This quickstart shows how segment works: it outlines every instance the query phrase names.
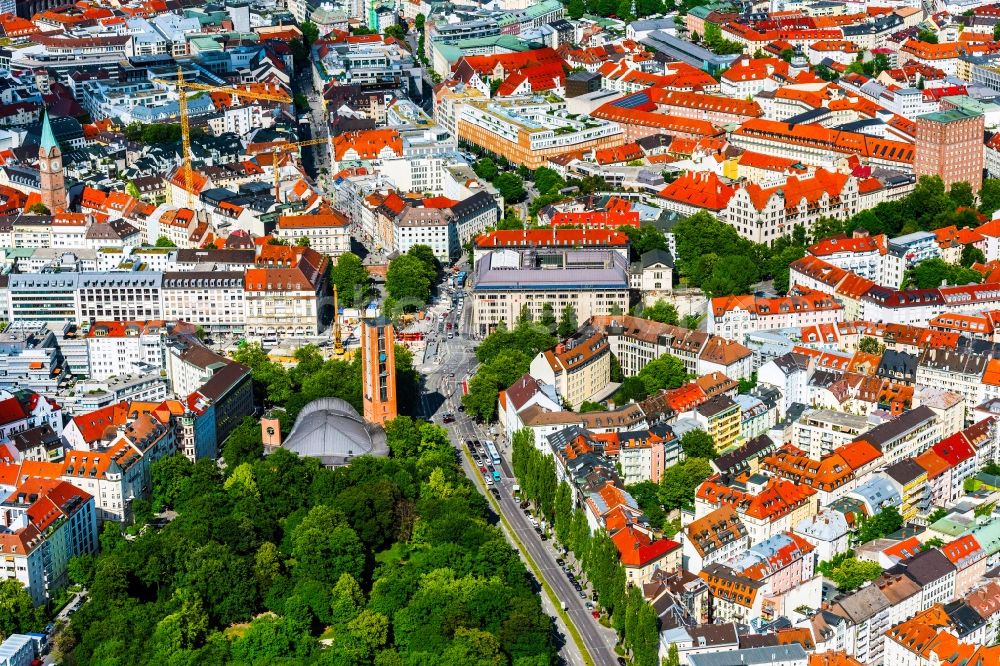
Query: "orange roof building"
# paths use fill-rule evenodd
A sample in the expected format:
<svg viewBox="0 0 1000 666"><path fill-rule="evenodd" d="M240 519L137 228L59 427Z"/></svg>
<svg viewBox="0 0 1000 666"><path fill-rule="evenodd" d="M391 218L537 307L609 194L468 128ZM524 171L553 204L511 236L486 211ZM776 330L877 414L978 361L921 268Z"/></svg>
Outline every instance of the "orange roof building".
<svg viewBox="0 0 1000 666"><path fill-rule="evenodd" d="M334 158L337 162L346 161L364 161L380 159L385 159L403 156L403 140L395 129L373 129L342 133L334 138Z"/></svg>
<svg viewBox="0 0 1000 666"><path fill-rule="evenodd" d="M612 534L611 538L619 552L620 560L625 569L628 583L640 585L650 581L654 569L660 569L671 571L679 569L681 558L681 544L668 538L654 539L645 532L628 525Z"/></svg>
<svg viewBox="0 0 1000 666"><path fill-rule="evenodd" d="M718 213L725 209L736 190L733 186L727 184L715 173L689 171L669 184L657 196L666 200L670 208L683 213L693 214L702 210Z"/></svg>
<svg viewBox="0 0 1000 666"><path fill-rule="evenodd" d="M65 581L48 576L51 571L64 571L71 557L96 553L98 546L98 529L93 496L73 485L62 480L30 477L20 482L0 504L0 548L9 567L7 577L18 581L26 587L36 606L48 602L58 585L65 585ZM43 548L48 541L61 545L57 547Z"/></svg>
<svg viewBox="0 0 1000 666"><path fill-rule="evenodd" d="M717 297L712 299L709 309L708 332L735 340L743 340L745 335L756 331L783 328L800 328L806 323L828 324L843 321L843 306L826 293L795 285L787 296L771 298L750 295Z"/></svg>
<svg viewBox="0 0 1000 666"><path fill-rule="evenodd" d="M873 165L910 168L914 160L915 149L912 144L841 130L829 129L819 125L806 123L791 125L780 121L759 119L748 120L730 135L732 142L738 146L791 159L803 159L817 165L833 167L837 157L854 155L864 158Z"/></svg>
<svg viewBox="0 0 1000 666"><path fill-rule="evenodd" d="M786 447L776 451L762 460L761 467L773 474L810 487L819 493L820 502L825 505L845 494L851 489L854 478L853 470L838 453L832 452L819 460L814 460L793 449Z"/></svg>
<svg viewBox="0 0 1000 666"><path fill-rule="evenodd" d="M696 516L700 517L722 506L729 505L734 507L745 525L753 543L765 540L778 533L789 530L800 521L813 513L817 501L816 491L806 485L798 485L787 479L772 477L764 483L753 482L749 479L731 481L727 484L722 483L720 475L714 475L697 487L695 500Z"/></svg>

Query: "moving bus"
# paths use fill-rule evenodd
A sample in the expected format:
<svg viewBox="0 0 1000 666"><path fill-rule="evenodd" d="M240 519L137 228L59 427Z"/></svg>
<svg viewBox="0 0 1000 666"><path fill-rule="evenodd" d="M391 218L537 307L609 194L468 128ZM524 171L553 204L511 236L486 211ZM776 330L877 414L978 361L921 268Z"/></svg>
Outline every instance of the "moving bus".
<svg viewBox="0 0 1000 666"><path fill-rule="evenodd" d="M500 456L493 442L491 441L486 441L484 445L485 449L491 460L494 465L499 465L501 461Z"/></svg>

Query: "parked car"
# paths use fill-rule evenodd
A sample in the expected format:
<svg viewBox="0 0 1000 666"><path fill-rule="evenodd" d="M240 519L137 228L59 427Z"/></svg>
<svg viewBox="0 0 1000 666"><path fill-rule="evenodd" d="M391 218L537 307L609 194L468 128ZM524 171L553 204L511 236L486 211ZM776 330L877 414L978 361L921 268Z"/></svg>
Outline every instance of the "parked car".
<svg viewBox="0 0 1000 666"><path fill-rule="evenodd" d="M488 471L486 467L481 465L480 467L479 465L479 470L481 473L485 475L488 474Z"/></svg>
<svg viewBox="0 0 1000 666"><path fill-rule="evenodd" d="M594 618L599 620L601 616L600 612L596 610L591 611L591 613Z"/></svg>

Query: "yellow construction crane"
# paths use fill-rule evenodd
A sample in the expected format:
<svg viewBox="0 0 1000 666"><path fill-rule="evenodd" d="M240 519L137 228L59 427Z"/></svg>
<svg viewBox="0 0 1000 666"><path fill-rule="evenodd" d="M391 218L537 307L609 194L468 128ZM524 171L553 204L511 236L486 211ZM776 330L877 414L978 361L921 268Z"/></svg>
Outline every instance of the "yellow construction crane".
<svg viewBox="0 0 1000 666"><path fill-rule="evenodd" d="M307 140L276 145L265 152L274 154L274 161L272 165L274 180L274 193L275 201L280 203L279 198L279 194L280 174L278 160L283 155L297 151L301 147L318 145L328 143L329 138L317 138Z"/></svg>
<svg viewBox="0 0 1000 666"><path fill-rule="evenodd" d="M333 285L334 309L333 334L334 334L334 353L338 358L343 356L345 352L341 336L341 331L339 319L338 289L336 284Z"/></svg>
<svg viewBox="0 0 1000 666"><path fill-rule="evenodd" d="M178 92L182 139L182 152L184 179L184 185L187 192L188 202L188 207L193 208L193 171L190 147L190 131L186 91L215 92L229 94L235 97L243 97L288 103L292 103L292 97L280 90L276 93L245 90L239 88L207 85L185 82L182 67L178 65L176 81L154 78L153 82L174 86Z"/></svg>

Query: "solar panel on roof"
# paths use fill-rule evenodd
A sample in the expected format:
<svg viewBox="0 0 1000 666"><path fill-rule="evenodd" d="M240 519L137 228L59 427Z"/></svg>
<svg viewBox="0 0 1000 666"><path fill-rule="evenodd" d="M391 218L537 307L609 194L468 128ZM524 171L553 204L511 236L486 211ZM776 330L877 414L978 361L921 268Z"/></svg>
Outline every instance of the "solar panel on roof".
<svg viewBox="0 0 1000 666"><path fill-rule="evenodd" d="M645 104L650 103L651 100L646 92L639 92L624 98L613 103L615 107L632 109Z"/></svg>

